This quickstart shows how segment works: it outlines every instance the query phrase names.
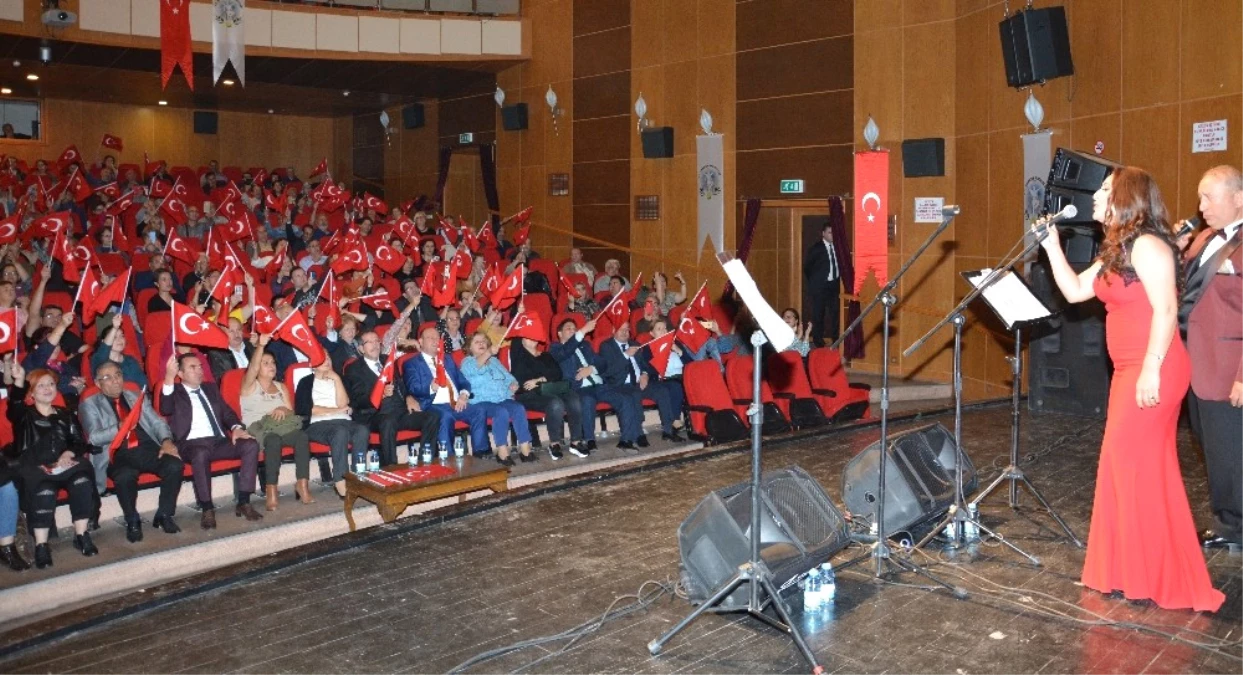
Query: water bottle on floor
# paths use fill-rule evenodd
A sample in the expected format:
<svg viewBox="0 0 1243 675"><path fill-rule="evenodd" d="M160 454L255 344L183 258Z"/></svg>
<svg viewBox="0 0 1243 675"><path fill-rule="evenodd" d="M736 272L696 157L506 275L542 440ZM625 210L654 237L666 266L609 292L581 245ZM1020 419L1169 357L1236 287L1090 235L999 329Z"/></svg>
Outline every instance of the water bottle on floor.
<svg viewBox="0 0 1243 675"><path fill-rule="evenodd" d="M821 604L821 586L819 573L819 569L813 568L807 574L804 585L803 595L804 611L818 611Z"/></svg>
<svg viewBox="0 0 1243 675"><path fill-rule="evenodd" d="M460 436L456 436L454 442L454 454L460 458L465 456L466 450L465 439Z"/></svg>
<svg viewBox="0 0 1243 675"><path fill-rule="evenodd" d="M967 522L963 524L964 532L964 539L968 542L980 541L980 532L978 524L979 514L977 505L973 503L967 505L967 512L974 522Z"/></svg>
<svg viewBox="0 0 1243 675"><path fill-rule="evenodd" d="M362 475L367 472L367 468L366 451L360 449L354 451L354 473Z"/></svg>
<svg viewBox="0 0 1243 675"><path fill-rule="evenodd" d="M415 446L412 445L408 447L407 466L413 468L418 466L418 458L419 456Z"/></svg>
<svg viewBox="0 0 1243 675"><path fill-rule="evenodd" d="M431 464L433 457L432 443L426 442L422 444L421 455L423 464Z"/></svg>
<svg viewBox="0 0 1243 675"><path fill-rule="evenodd" d="M367 471L378 471L380 468L380 461L378 451L374 450L369 450L367 454Z"/></svg>
<svg viewBox="0 0 1243 675"><path fill-rule="evenodd" d="M819 569L819 576L821 584L821 593L820 602L821 606L826 606L832 603L836 591L835 574L834 570L830 562L824 562Z"/></svg>

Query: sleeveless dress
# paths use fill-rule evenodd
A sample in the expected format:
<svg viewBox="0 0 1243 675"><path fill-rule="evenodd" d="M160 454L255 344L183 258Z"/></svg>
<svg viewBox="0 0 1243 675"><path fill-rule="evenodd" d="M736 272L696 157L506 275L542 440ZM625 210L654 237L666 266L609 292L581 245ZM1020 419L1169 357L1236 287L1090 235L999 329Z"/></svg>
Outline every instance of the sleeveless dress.
<svg viewBox="0 0 1243 675"><path fill-rule="evenodd" d="M1149 599L1165 609L1191 608L1200 611L1217 611L1225 596L1213 587L1197 536L1179 465L1176 444L1177 422L1190 380L1190 358L1180 337L1176 331L1160 368L1160 403L1154 408L1140 408L1135 401L1136 384L1147 349L1153 311L1141 282L1111 273L1094 279L1095 294L1106 304L1106 345L1115 369L1111 385L1082 581L1085 586L1106 594L1119 589L1129 600Z"/></svg>

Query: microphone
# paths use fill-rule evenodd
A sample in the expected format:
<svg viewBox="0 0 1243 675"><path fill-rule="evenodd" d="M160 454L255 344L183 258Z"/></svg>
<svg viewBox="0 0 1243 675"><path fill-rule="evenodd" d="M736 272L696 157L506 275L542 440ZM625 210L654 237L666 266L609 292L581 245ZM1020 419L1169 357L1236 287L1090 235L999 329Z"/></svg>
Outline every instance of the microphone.
<svg viewBox="0 0 1243 675"><path fill-rule="evenodd" d="M1062 210L1039 221L1036 226L1039 239L1042 240L1047 237L1050 227L1056 223L1076 217L1078 213L1076 206L1072 204L1067 204Z"/></svg>
<svg viewBox="0 0 1243 675"><path fill-rule="evenodd" d="M954 205L945 205L942 209L942 216L946 218L958 215L961 209L958 205Z"/></svg>
<svg viewBox="0 0 1243 675"><path fill-rule="evenodd" d="M1184 220L1182 226L1174 236L1175 240L1191 233L1200 226L1200 218L1197 216Z"/></svg>

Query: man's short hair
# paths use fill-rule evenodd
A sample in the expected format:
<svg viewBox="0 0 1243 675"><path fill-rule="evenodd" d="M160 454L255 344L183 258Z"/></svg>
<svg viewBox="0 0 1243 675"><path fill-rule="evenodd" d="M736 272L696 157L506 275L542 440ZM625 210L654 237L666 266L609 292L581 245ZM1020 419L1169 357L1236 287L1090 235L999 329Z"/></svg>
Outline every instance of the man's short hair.
<svg viewBox="0 0 1243 675"><path fill-rule="evenodd" d="M194 351L185 353L177 355L177 363L179 371L184 369L184 365L185 361L192 358L197 360L199 357Z"/></svg>
<svg viewBox="0 0 1243 675"><path fill-rule="evenodd" d="M109 360L105 360L94 368L93 375L94 380L98 381L102 372L109 368L113 368L117 370L120 375L124 376L119 364Z"/></svg>
<svg viewBox="0 0 1243 675"><path fill-rule="evenodd" d="M1228 165L1219 165L1210 169L1205 173L1204 178L1211 178L1222 183L1226 188L1232 192L1243 192L1243 175L1238 168Z"/></svg>

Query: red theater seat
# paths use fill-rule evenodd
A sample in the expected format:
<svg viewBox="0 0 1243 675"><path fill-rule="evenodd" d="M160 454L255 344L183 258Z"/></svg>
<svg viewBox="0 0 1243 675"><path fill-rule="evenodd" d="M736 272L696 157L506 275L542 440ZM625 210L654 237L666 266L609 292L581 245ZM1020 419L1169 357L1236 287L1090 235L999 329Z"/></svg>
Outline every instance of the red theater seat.
<svg viewBox="0 0 1243 675"><path fill-rule="evenodd" d="M786 351L773 354L766 360L764 378L772 388L775 398L780 402L784 402L787 416L796 428L818 426L827 422L826 417L814 397L805 371L802 356L796 351Z"/></svg>
<svg viewBox="0 0 1243 675"><path fill-rule="evenodd" d="M728 392L725 380L716 362L710 359L687 363L683 375L687 404L690 411L691 430L698 436L706 438L709 443L721 440L710 437L707 427L708 414L719 412L735 415L744 429L749 427L749 423L745 416L738 415Z"/></svg>
<svg viewBox="0 0 1243 675"><path fill-rule="evenodd" d="M870 386L865 384L851 384L848 380L838 351L827 347L823 347L810 350L808 364L808 374L813 393L828 419L834 423L870 417Z"/></svg>

